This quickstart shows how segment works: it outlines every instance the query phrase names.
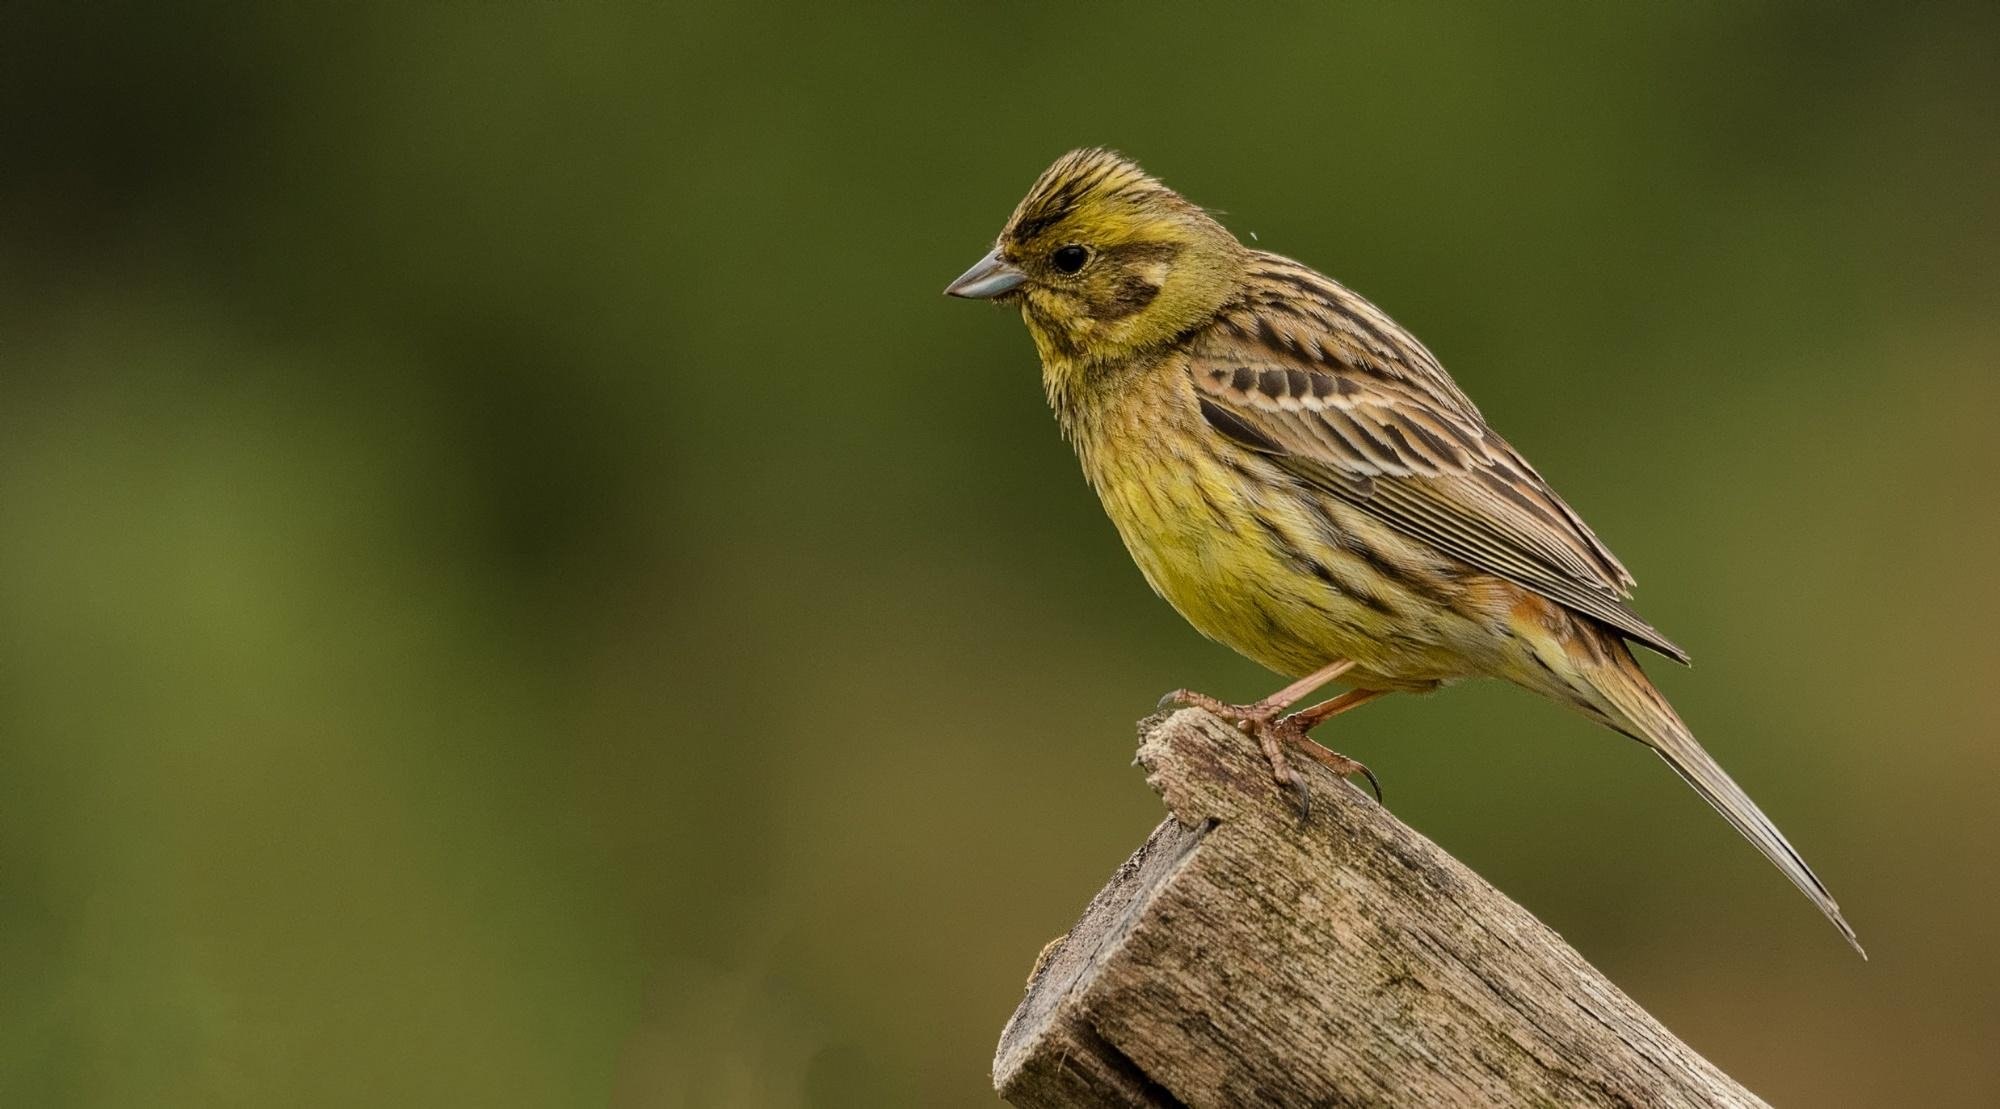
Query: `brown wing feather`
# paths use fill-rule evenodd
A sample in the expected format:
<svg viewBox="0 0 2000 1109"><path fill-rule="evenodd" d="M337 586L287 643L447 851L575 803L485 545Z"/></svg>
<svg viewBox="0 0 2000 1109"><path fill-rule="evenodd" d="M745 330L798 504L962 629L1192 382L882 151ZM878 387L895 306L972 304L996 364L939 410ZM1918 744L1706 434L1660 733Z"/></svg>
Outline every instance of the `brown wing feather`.
<svg viewBox="0 0 2000 1109"><path fill-rule="evenodd" d="M1688 656L1624 604L1634 583L1627 571L1517 451L1485 426L1483 419L1427 351L1373 306L1297 263L1269 257L1256 294L1218 319L1219 340L1194 349L1189 366L1205 417L1214 428L1399 529L1475 566L1603 621L1630 637L1684 663Z"/></svg>

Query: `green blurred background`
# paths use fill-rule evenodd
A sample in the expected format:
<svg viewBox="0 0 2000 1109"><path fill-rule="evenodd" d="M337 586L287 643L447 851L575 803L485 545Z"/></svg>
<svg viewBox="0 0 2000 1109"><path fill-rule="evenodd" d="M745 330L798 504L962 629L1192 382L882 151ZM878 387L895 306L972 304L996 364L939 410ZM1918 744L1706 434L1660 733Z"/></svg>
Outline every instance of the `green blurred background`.
<svg viewBox="0 0 2000 1109"><path fill-rule="evenodd" d="M382 3L340 7L6 5L0 34L0 1104L45 1106L987 1105L989 1053L1032 961L1160 815L1131 758L1131 722L1176 684L1251 698L1273 679L1193 633L1144 587L1057 436L1018 319L941 297L1043 166L1073 144L1117 145L1244 233L1346 280L1410 325L1641 576L1640 610L1697 654L1695 670L1653 666L1689 721L1820 868L1875 957L1856 960L1812 909L1655 759L1548 704L1495 685L1385 702L1331 730L1385 777L1393 809L1525 903L1700 1051L1779 1104L1988 1106L2000 1098L1995 675L2000 282L2000 8L1693 4L1645 14L1589 6L1176 9L1124 4L834 12L804 3L691 8Z"/></svg>

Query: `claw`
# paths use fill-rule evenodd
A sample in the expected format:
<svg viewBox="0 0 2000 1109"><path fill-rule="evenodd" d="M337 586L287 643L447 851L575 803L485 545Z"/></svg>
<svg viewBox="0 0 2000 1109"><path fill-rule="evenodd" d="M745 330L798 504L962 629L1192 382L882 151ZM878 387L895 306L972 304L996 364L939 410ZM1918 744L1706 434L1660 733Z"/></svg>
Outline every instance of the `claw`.
<svg viewBox="0 0 2000 1109"><path fill-rule="evenodd" d="M1359 774L1366 778L1378 804L1384 800L1379 780L1370 768L1357 760L1327 750L1303 738L1295 739L1297 747L1344 779Z"/></svg>
<svg viewBox="0 0 2000 1109"><path fill-rule="evenodd" d="M1291 744L1296 751L1308 755L1344 779L1358 773L1366 777L1378 803L1382 802L1382 792L1379 780L1365 764L1321 746L1310 738L1305 729L1308 724L1295 714L1278 722L1282 742Z"/></svg>

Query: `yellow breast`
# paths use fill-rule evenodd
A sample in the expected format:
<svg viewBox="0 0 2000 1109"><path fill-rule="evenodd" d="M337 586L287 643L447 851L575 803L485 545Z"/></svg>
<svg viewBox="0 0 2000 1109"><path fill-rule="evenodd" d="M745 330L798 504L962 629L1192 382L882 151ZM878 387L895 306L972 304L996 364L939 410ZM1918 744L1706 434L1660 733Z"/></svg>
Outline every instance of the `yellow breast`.
<svg viewBox="0 0 2000 1109"><path fill-rule="evenodd" d="M1286 533L1308 531L1296 517L1297 508L1270 496L1270 490L1237 468L1247 464L1233 445L1217 437L1202 420L1181 373L1158 373L1139 376L1075 428L1076 446L1086 474L1148 583L1200 632L1277 671L1303 673L1324 664L1338 625L1353 616L1287 552Z"/></svg>
<svg viewBox="0 0 2000 1109"><path fill-rule="evenodd" d="M1411 562L1437 558L1422 544L1390 532L1367 514L1302 488L1273 463L1236 446L1206 426L1184 370L1168 366L1125 378L1117 388L1082 400L1075 418L1065 421L1089 480L1147 582L1201 633L1280 673L1299 676L1337 659L1353 659L1382 685L1418 687L1466 672L1462 620L1449 610L1381 576L1359 550Z"/></svg>

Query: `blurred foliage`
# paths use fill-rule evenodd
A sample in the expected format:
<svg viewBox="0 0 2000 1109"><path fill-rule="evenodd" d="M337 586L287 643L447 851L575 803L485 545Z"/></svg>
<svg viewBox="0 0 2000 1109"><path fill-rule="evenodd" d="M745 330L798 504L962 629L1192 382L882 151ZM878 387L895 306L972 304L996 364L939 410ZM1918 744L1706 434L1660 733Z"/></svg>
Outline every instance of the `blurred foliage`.
<svg viewBox="0 0 2000 1109"><path fill-rule="evenodd" d="M1114 144L1260 242L1342 277L1413 327L1645 580L1639 608L1699 656L1694 672L1654 667L1690 721L1816 863L1875 955L1862 965L1800 898L1653 759L1526 694L1475 685L1343 718L1336 742L1383 773L1394 808L1532 908L1700 1050L1780 1104L1987 1106L2000 1098L1993 820L2000 389L2000 10L1991 5L1087 7L836 10L822 5L60 5L26 2L0 7L0 1102L45 1106L988 1105L986 1061L1030 963L1159 814L1129 762L1129 723L1176 684L1249 698L1272 679L1193 634L1144 588L1055 434L1018 320L940 298L1044 164L1073 144Z"/></svg>

